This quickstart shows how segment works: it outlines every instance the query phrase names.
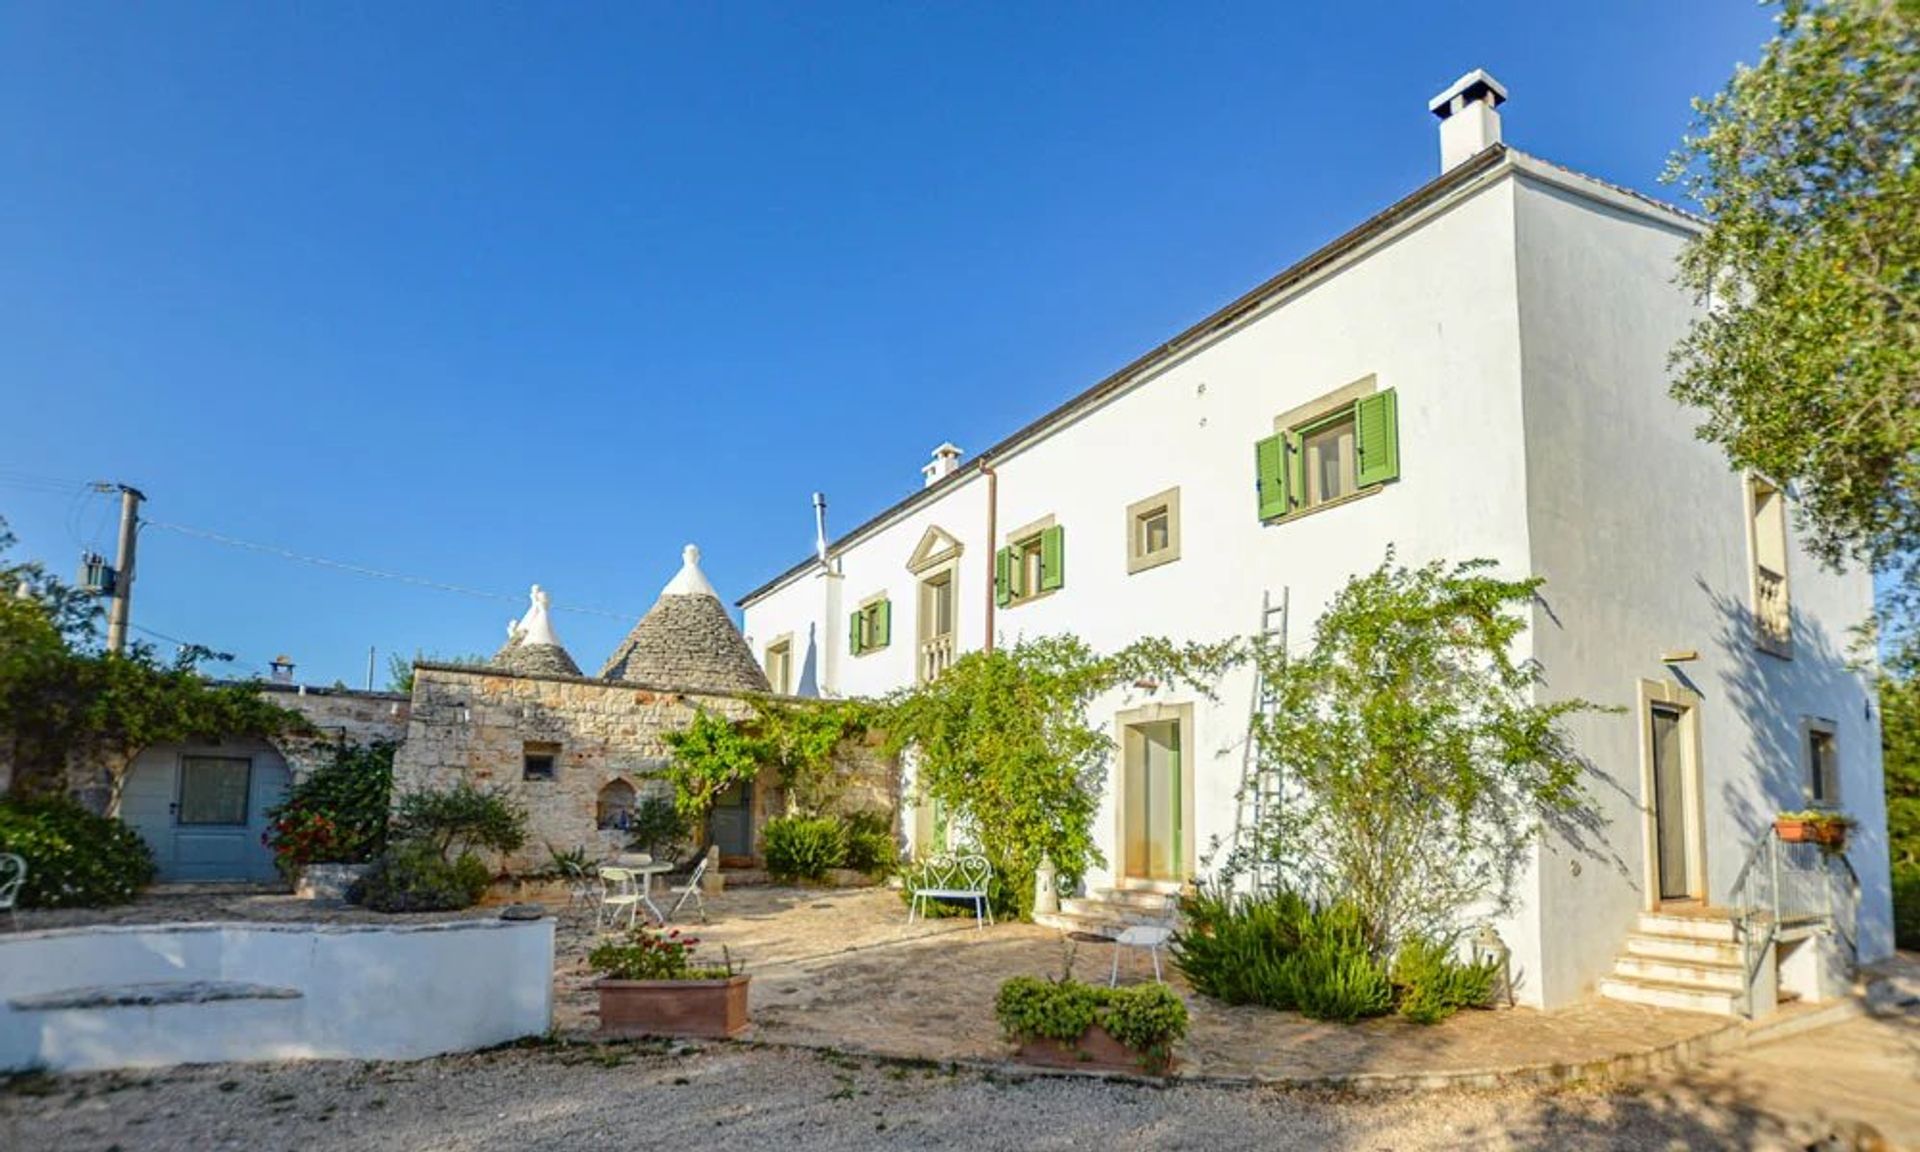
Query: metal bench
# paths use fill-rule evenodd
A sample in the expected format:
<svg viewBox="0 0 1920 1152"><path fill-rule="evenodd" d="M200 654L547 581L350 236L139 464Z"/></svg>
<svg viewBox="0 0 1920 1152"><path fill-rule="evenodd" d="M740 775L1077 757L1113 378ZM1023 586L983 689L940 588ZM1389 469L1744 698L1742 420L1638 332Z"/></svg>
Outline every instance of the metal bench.
<svg viewBox="0 0 1920 1152"><path fill-rule="evenodd" d="M946 900L970 903L975 911L977 929L993 921L988 891L992 880L992 867L983 855L933 856L908 872L906 878L909 894L909 909L906 925L912 925L917 911L924 919L924 902L936 900Z"/></svg>

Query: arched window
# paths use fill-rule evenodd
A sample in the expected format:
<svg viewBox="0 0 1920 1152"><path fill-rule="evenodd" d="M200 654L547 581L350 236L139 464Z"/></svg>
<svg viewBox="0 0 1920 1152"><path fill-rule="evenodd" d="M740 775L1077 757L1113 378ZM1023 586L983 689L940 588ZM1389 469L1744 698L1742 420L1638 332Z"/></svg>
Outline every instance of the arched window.
<svg viewBox="0 0 1920 1152"><path fill-rule="evenodd" d="M598 793L596 803L596 825L602 829L625 829L629 825L636 799L636 793L632 785L623 780L616 779L603 786Z"/></svg>

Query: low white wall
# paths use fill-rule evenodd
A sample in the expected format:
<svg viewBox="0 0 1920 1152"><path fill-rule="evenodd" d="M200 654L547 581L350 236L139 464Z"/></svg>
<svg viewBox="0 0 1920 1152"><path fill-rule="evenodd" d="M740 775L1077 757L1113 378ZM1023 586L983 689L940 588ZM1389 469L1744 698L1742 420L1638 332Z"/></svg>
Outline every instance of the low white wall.
<svg viewBox="0 0 1920 1152"><path fill-rule="evenodd" d="M0 1069L82 1070L194 1063L314 1058L409 1059L483 1047L546 1032L551 1025L554 922L478 920L426 925L384 926L231 923L87 927L0 936ZM188 982L243 983L293 990L298 997L131 1006L21 1010L14 1001L75 989Z"/></svg>

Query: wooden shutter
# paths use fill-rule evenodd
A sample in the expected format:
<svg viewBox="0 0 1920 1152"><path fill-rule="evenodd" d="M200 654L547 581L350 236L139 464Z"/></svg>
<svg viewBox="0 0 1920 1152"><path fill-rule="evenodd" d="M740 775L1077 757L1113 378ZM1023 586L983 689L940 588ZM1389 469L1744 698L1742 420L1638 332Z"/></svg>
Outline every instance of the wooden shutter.
<svg viewBox="0 0 1920 1152"><path fill-rule="evenodd" d="M1001 548L996 552L995 565L995 584L994 593L996 606L1004 607L1009 603L1013 594L1013 557L1011 548Z"/></svg>
<svg viewBox="0 0 1920 1152"><path fill-rule="evenodd" d="M891 604L890 599L881 601L876 607L873 635L870 639L873 648L885 648L890 642L890 614Z"/></svg>
<svg viewBox="0 0 1920 1152"><path fill-rule="evenodd" d="M1040 591L1053 591L1064 586L1064 527L1057 525L1044 530L1041 535Z"/></svg>
<svg viewBox="0 0 1920 1152"><path fill-rule="evenodd" d="M849 640L849 652L857 656L863 651L862 618L862 613L857 610L850 615Z"/></svg>
<svg viewBox="0 0 1920 1152"><path fill-rule="evenodd" d="M1289 509L1285 442L1283 436L1275 435L1257 441L1255 445L1258 513L1260 519L1265 520L1284 516Z"/></svg>
<svg viewBox="0 0 1920 1152"><path fill-rule="evenodd" d="M1399 472L1397 442L1397 408L1395 392L1390 389L1360 399L1356 405L1356 439L1358 458L1356 473L1356 486L1365 487L1397 479Z"/></svg>

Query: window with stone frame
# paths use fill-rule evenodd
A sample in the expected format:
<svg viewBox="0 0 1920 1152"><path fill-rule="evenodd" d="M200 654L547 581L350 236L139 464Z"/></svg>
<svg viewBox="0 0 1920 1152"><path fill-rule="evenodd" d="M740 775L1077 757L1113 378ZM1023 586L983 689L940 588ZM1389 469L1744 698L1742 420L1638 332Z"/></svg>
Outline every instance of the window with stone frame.
<svg viewBox="0 0 1920 1152"><path fill-rule="evenodd" d="M551 781L557 779L557 766L562 747L557 743L547 742L526 742L523 746L523 781Z"/></svg>
<svg viewBox="0 0 1920 1152"><path fill-rule="evenodd" d="M771 691L777 694L789 694L793 691L792 674L792 641L790 636L785 636L767 645L763 657L763 666Z"/></svg>

